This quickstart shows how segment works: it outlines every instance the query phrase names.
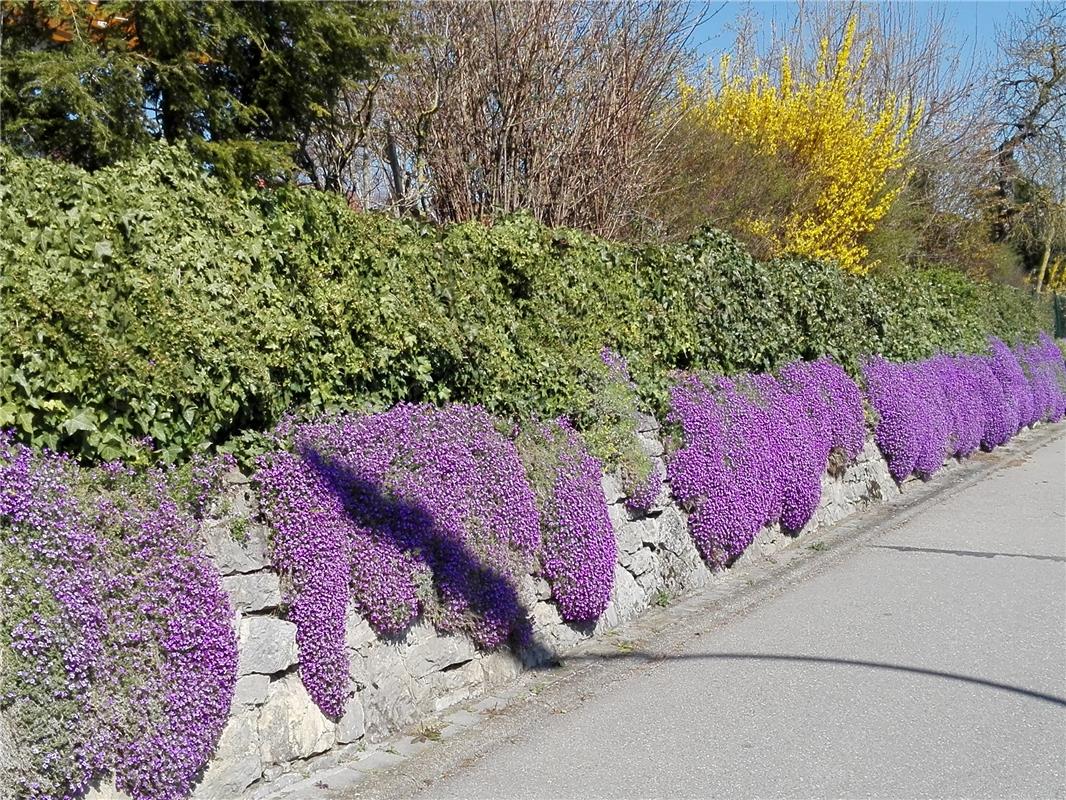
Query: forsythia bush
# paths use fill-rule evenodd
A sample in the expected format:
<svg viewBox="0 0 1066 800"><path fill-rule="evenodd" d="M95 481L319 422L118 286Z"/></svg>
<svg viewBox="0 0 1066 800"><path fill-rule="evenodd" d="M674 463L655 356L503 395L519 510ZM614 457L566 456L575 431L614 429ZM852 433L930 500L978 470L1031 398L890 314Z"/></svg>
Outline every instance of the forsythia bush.
<svg viewBox="0 0 1066 800"><path fill-rule="evenodd" d="M704 97L694 86L682 84L682 109L696 122L766 154L799 164L814 186L813 207L794 207L783 220L763 218L745 220L753 234L769 238L777 251L836 261L852 272L867 272L867 250L862 240L886 214L901 187L891 185L891 177L902 165L921 112L912 114L908 103L893 97L876 106L863 98L858 89L871 52L868 44L855 64L855 18L848 23L840 48L832 54L827 39L822 39L820 57L813 75L795 76L786 53L776 77L762 71L749 79L734 73L727 58L723 60L716 84Z"/></svg>
<svg viewBox="0 0 1066 800"><path fill-rule="evenodd" d="M1053 261L1049 268L1045 282L1044 289L1049 292L1066 293L1066 258L1058 258Z"/></svg>

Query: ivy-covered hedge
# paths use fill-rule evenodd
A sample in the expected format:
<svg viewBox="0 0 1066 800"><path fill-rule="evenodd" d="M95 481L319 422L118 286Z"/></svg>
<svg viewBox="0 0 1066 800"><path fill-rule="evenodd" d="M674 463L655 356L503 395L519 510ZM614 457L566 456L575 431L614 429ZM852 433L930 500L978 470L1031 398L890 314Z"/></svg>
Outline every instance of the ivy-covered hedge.
<svg viewBox="0 0 1066 800"><path fill-rule="evenodd" d="M12 427L20 439L94 460L136 455L145 436L168 461L246 430L268 430L287 408L384 407L403 401L478 403L493 413L534 412L547 419L562 413L581 415L588 393L583 359L606 345L625 355L640 393L664 409L669 369L715 369L729 374L775 369L798 358L833 357L854 374L870 353L902 361L929 357L938 351L984 351L987 333L1013 344L1051 326L1050 310L1016 289L972 282L958 273L921 270L856 279L830 265L792 258L761 264L725 235L709 231L680 246L637 247L604 241L575 231L548 229L524 217L444 228L351 212L334 196L292 189L226 193L179 148L160 148L143 159L89 174L62 163L22 159L1 148L0 216L5 234L0 241L0 427Z"/></svg>

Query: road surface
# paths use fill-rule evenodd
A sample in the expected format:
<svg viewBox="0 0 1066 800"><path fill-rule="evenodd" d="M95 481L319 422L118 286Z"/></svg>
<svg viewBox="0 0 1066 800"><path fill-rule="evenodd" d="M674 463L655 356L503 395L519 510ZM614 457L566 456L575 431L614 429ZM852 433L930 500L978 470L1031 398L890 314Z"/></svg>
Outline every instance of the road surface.
<svg viewBox="0 0 1066 800"><path fill-rule="evenodd" d="M428 798L691 797L1066 797L1066 436L1061 435L1027 455L1015 456L986 478L925 508L904 524L858 546L840 561L725 624L693 635L672 653L560 707L559 713L532 715L504 739L485 743L442 776L426 769L410 771L407 796Z"/></svg>

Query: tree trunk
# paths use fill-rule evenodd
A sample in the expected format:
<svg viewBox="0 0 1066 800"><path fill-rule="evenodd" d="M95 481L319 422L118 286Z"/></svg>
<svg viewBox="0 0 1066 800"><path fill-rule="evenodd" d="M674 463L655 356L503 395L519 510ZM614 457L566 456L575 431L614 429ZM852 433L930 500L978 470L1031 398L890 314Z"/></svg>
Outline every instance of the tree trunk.
<svg viewBox="0 0 1066 800"><path fill-rule="evenodd" d="M401 210L405 204L406 195L403 178L403 173L398 153L398 148L395 140L390 121L386 121L385 125L386 143L386 151L391 179L390 189L395 207Z"/></svg>
<svg viewBox="0 0 1066 800"><path fill-rule="evenodd" d="M1036 288L1037 295L1041 293L1049 260L1051 248L1051 238L1049 235L1044 242L1043 252L1038 274Z"/></svg>

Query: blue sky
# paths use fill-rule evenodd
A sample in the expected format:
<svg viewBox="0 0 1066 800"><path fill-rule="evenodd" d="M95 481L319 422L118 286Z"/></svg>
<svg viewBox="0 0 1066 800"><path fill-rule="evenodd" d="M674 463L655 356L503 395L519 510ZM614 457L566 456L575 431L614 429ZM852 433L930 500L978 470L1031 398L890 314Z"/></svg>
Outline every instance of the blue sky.
<svg viewBox="0 0 1066 800"><path fill-rule="evenodd" d="M950 33L956 45L964 49L967 59L972 57L976 63L990 66L994 63L996 54L995 40L996 30L1005 26L1012 16L1024 15L1030 2L990 2L979 0L959 0L955 2L933 2L915 3L920 18L923 12L932 7L943 8L950 23ZM749 8L766 22L764 28L768 30L771 22L776 21L780 27L787 27L795 15L796 4L789 2L713 2L705 2L709 17L694 33L694 41L702 55L712 58L729 48L733 37L729 27Z"/></svg>

